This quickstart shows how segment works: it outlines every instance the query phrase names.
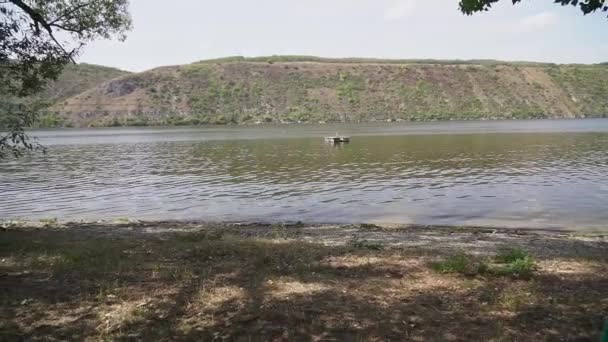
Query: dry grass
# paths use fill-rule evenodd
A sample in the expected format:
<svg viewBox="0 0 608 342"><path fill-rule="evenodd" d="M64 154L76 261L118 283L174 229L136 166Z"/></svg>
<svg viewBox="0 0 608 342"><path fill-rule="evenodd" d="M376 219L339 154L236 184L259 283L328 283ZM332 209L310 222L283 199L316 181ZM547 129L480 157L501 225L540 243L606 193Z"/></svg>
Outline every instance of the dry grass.
<svg viewBox="0 0 608 342"><path fill-rule="evenodd" d="M538 265L530 278L522 279L486 274L470 275L437 273L430 265L451 255L456 251L387 246L357 242L334 246L293 240L281 235L266 238L213 232L141 234L95 234L69 230L0 231L0 341L39 340L194 340L232 340L243 341L290 340L344 341L369 340L485 340L489 341L528 340L598 340L608 305L608 261L600 255L562 258L534 255ZM581 241L576 247L583 251L585 242ZM269 229L267 237L277 234Z"/></svg>

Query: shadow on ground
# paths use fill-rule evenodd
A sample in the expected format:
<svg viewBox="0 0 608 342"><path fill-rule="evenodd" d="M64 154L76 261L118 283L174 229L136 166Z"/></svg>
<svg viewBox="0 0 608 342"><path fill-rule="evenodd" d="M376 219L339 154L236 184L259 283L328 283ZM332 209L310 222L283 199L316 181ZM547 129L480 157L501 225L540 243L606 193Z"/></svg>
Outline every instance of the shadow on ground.
<svg viewBox="0 0 608 342"><path fill-rule="evenodd" d="M334 246L280 239L256 239L231 236L215 232L112 236L81 235L74 231L40 231L0 231L0 341L39 340L221 340L254 341L281 340L392 340L468 340L562 340L597 341L608 307L608 269L606 260L581 257L549 260L529 279L438 274L428 267L444 250L434 254L432 248L387 248L357 244Z"/></svg>

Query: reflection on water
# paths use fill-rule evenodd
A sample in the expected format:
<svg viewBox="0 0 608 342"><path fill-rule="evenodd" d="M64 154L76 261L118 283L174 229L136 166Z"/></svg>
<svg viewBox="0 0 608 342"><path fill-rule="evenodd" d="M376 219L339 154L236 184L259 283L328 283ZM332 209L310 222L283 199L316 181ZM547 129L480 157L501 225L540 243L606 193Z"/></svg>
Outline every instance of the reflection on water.
<svg viewBox="0 0 608 342"><path fill-rule="evenodd" d="M101 138L84 138L92 131L43 132L42 138L49 146L49 154L0 164L0 218L31 218L94 219L116 217L155 219L244 220L330 222L386 222L428 224L466 224L520 227L558 227L603 229L608 219L608 132L539 133L432 134L402 135L392 127L389 135L379 127L344 126L340 132L356 135L349 145L333 146L323 143L321 131L299 127L295 134L280 127L261 130L241 128L226 132L187 130L149 131L104 130Z"/></svg>

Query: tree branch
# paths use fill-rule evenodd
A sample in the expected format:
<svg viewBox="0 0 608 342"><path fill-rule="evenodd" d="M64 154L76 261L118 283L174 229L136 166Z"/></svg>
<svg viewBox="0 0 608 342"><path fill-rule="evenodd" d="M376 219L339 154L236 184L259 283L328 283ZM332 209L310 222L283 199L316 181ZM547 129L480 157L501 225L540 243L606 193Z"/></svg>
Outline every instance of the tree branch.
<svg viewBox="0 0 608 342"><path fill-rule="evenodd" d="M90 1L92 2L85 3L75 7L71 10L64 14L49 22L49 25L54 26L58 26L53 24L57 23L61 20L63 20L70 15L73 14L81 9L91 5L94 2Z"/></svg>
<svg viewBox="0 0 608 342"><path fill-rule="evenodd" d="M73 54L75 50L68 52L59 41L55 38L53 34L49 34L52 39L56 44L67 56L72 63L76 64L76 62L74 58L73 59Z"/></svg>
<svg viewBox="0 0 608 342"><path fill-rule="evenodd" d="M46 30L50 37L53 41L67 56L73 63L76 63L73 57L73 51L71 52L66 51L62 44L57 40L53 33L52 26L42 15L31 7L26 4L21 0L8 0L12 3L24 11L34 22L36 26L37 34L40 34L40 30L38 25L40 25Z"/></svg>
<svg viewBox="0 0 608 342"><path fill-rule="evenodd" d="M74 29L66 27L60 24L52 23L51 22L50 26L55 27L64 31L75 33L80 35L81 33L82 35L82 30Z"/></svg>
<svg viewBox="0 0 608 342"><path fill-rule="evenodd" d="M38 12L26 4L21 0L10 0L11 4L12 3L21 9L27 14L29 15L36 25L40 24L45 28L48 33L52 35L52 29L44 17ZM39 29L37 25L38 35L39 33Z"/></svg>

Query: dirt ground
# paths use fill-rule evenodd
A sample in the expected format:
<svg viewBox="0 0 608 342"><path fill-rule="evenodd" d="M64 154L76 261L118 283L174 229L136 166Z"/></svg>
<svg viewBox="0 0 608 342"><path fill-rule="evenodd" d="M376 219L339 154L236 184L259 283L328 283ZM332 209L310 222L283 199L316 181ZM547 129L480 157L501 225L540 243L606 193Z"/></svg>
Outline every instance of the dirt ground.
<svg viewBox="0 0 608 342"><path fill-rule="evenodd" d="M93 223L8 226L0 231L0 341L114 340L119 341L184 340L205 341L598 341L608 312L608 237L518 231L439 227L382 227L366 225L335 226L189 223L171 222L131 222L121 224ZM440 271L434 266L466 254L466 260L489 260L506 247L524 250L535 260L531 275Z"/></svg>

